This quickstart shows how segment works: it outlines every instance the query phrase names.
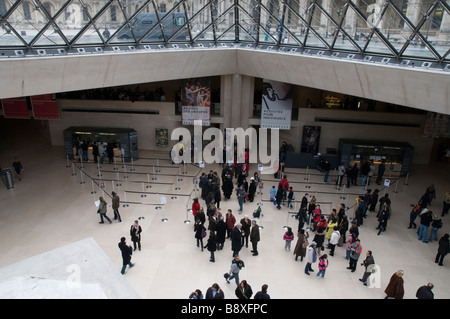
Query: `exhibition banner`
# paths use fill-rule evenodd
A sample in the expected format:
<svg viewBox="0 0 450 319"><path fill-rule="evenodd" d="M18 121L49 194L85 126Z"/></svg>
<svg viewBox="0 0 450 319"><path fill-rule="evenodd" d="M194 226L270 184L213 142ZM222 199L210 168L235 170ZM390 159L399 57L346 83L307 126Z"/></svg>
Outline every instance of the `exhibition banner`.
<svg viewBox="0 0 450 319"><path fill-rule="evenodd" d="M46 95L31 96L31 104L32 106L34 119L52 120L56 120L60 119L57 104L50 93Z"/></svg>
<svg viewBox="0 0 450 319"><path fill-rule="evenodd" d="M202 121L202 126L209 126L210 124L211 91L210 86L211 81L210 78L203 78L199 79L191 79L183 80L181 87L182 123L184 125L194 125L194 121Z"/></svg>
<svg viewBox="0 0 450 319"><path fill-rule="evenodd" d="M2 99L1 102L3 110L3 114L5 118L14 119L30 119L30 114L27 103L26 98L11 98L9 99Z"/></svg>
<svg viewBox="0 0 450 319"><path fill-rule="evenodd" d="M289 130L291 126L292 106L293 102L292 97L293 86L291 84L269 80L263 80L262 100L261 111L261 128L275 128Z"/></svg>

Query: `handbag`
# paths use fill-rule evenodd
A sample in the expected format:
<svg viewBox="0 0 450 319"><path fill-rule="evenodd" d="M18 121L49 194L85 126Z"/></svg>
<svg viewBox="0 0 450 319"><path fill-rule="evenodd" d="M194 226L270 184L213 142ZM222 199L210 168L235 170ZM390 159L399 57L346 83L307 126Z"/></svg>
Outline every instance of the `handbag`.
<svg viewBox="0 0 450 319"><path fill-rule="evenodd" d="M205 229L202 229L201 236L203 238L207 237L206 236L206 232Z"/></svg>
<svg viewBox="0 0 450 319"><path fill-rule="evenodd" d="M225 279L228 279L230 277L229 273L226 273L223 275Z"/></svg>

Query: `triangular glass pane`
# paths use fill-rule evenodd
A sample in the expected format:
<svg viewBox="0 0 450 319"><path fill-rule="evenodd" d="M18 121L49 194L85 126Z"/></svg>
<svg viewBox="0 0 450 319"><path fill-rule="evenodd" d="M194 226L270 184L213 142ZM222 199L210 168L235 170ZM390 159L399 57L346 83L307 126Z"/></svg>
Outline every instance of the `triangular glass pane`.
<svg viewBox="0 0 450 319"><path fill-rule="evenodd" d="M386 44L378 37L376 33L374 33L370 40L370 41L367 46L366 51L368 53L373 53L390 55L394 55L394 54Z"/></svg>
<svg viewBox="0 0 450 319"><path fill-rule="evenodd" d="M100 30L104 40L108 41L126 21L125 16L123 15L121 7L118 1L113 1L108 7L102 14L101 16L97 17L95 23L96 27ZM100 7L104 8L105 4Z"/></svg>
<svg viewBox="0 0 450 319"><path fill-rule="evenodd" d="M64 10L64 11L55 21L58 26L68 40L71 41L79 32L85 25L89 20L86 15L83 11L81 4L77 1L72 1Z"/></svg>
<svg viewBox="0 0 450 319"><path fill-rule="evenodd" d="M13 2L14 1L0 1L0 15L5 16L11 7Z"/></svg>
<svg viewBox="0 0 450 319"><path fill-rule="evenodd" d="M226 10L221 10L220 11L221 7L220 5L217 11L217 17L214 21L216 25L216 30L217 34L221 33L227 30L232 26L234 25L234 6L229 6L231 7L226 8ZM213 10L215 6L213 4Z"/></svg>
<svg viewBox="0 0 450 319"><path fill-rule="evenodd" d="M368 37L372 30L371 24L365 18L361 17L353 7L352 5L349 5L346 11L342 27L346 32L355 42L360 48L364 48L367 41ZM363 14L363 16L365 12L369 12L371 14L372 7L363 2L364 3L359 4Z"/></svg>
<svg viewBox="0 0 450 319"><path fill-rule="evenodd" d="M326 41L331 43L333 39L333 36L336 31L336 27L334 23L320 10L318 6L312 6L308 14L308 15L312 14L311 24L311 28L313 28L320 37ZM311 32L307 35L309 39L310 35L312 39L307 40L307 45L309 46L313 45L312 42L314 42L314 46L316 46L315 44L319 45L320 41L316 35ZM322 42L320 45L326 47Z"/></svg>
<svg viewBox="0 0 450 319"><path fill-rule="evenodd" d="M196 34L196 38L194 38L193 37L194 41L213 41L214 39L214 31L212 26L210 26L210 27L206 29L201 31L201 32Z"/></svg>
<svg viewBox="0 0 450 319"><path fill-rule="evenodd" d="M82 35L77 41L77 44L101 44L103 43L103 39L101 38L94 25L91 25Z"/></svg>
<svg viewBox="0 0 450 319"><path fill-rule="evenodd" d="M39 38L34 44L34 45L41 46L60 45L64 45L67 43L61 37L59 33L57 32L50 26Z"/></svg>
<svg viewBox="0 0 450 319"><path fill-rule="evenodd" d="M193 39L204 40L209 39L213 39L213 31L211 25L212 21L211 16L211 9L208 4L207 6L197 13L195 13L195 17L191 18L190 22L191 32ZM210 32L204 32L206 27Z"/></svg>
<svg viewBox="0 0 450 319"><path fill-rule="evenodd" d="M0 46L23 46L24 44L8 26L4 25L4 27L0 29Z"/></svg>
<svg viewBox="0 0 450 319"><path fill-rule="evenodd" d="M267 43L276 44L277 42L276 38L277 36L277 26L276 19L272 16L265 9L261 9L260 14L260 25L259 38L259 42L263 42Z"/></svg>
<svg viewBox="0 0 450 319"><path fill-rule="evenodd" d="M449 14L439 2L422 26L419 32L423 39L431 45L438 53L441 57L445 55L450 45L449 41L450 29L450 18ZM404 55L416 54L412 56L425 57L430 57L437 58L428 48L422 40L420 36L416 36L405 51Z"/></svg>
<svg viewBox="0 0 450 319"><path fill-rule="evenodd" d="M257 21L246 12L239 7L238 11L239 15L239 22L240 28L241 28L246 31L244 32L239 32L239 39L243 41L250 41L254 42L256 39L258 35Z"/></svg>
<svg viewBox="0 0 450 319"><path fill-rule="evenodd" d="M305 35L307 22L304 19L302 15L298 16L294 11L287 7L284 23L286 35L288 39L287 43L292 44L297 44L302 45Z"/></svg>
<svg viewBox="0 0 450 319"><path fill-rule="evenodd" d="M235 30L235 26L232 26L230 29L219 35L218 35L217 39L221 41L229 41L227 40L235 41L236 39Z"/></svg>
<svg viewBox="0 0 450 319"><path fill-rule="evenodd" d="M20 4L16 8L7 19L10 25L28 44L32 42L39 33L47 24L48 20L40 6L36 10L29 1L25 1ZM5 32L5 29L0 32Z"/></svg>
<svg viewBox="0 0 450 319"><path fill-rule="evenodd" d="M340 30L337 37L333 48L336 49L343 50L347 50L359 52L361 51L361 48L358 48L357 45L352 42L345 34L342 30Z"/></svg>
<svg viewBox="0 0 450 319"><path fill-rule="evenodd" d="M178 13L173 13L175 22L173 22L167 23L169 21L165 20L166 24L164 26L164 30L166 34L169 43L170 42L183 42L190 41L189 30L186 24L186 20L184 12L179 15L176 14ZM170 12L169 15L171 15Z"/></svg>
<svg viewBox="0 0 450 319"><path fill-rule="evenodd" d="M110 43L123 43L136 42L141 38L153 27L157 24L157 16L153 13L139 13L127 23L127 18L124 13L119 6L116 12L116 19L121 20L123 26L116 30L117 31L111 37Z"/></svg>
<svg viewBox="0 0 450 319"><path fill-rule="evenodd" d="M405 22L403 17L397 13L391 5L389 5L384 14L379 20L377 24L377 28L397 51L398 52L403 48L405 44L411 37L414 31L409 25Z"/></svg>
<svg viewBox="0 0 450 319"><path fill-rule="evenodd" d="M305 46L310 47L315 47L322 48L326 49L327 47L316 35L311 29L308 32L305 44Z"/></svg>

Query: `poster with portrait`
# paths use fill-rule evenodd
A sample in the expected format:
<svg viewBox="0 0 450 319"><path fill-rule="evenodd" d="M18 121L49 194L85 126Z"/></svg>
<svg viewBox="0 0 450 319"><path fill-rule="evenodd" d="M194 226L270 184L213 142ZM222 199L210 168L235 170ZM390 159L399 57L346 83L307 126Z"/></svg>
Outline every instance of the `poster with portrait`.
<svg viewBox="0 0 450 319"><path fill-rule="evenodd" d="M291 84L269 80L263 80L262 100L261 111L261 128L276 128L285 130L289 130L291 126L292 107L293 101L292 97L293 91L293 87Z"/></svg>
<svg viewBox="0 0 450 319"><path fill-rule="evenodd" d="M211 82L210 78L199 78L195 79L187 79L182 81L180 94L181 98L182 112L182 125L193 125L195 120L201 120L203 126L210 126L211 92Z"/></svg>
<svg viewBox="0 0 450 319"><path fill-rule="evenodd" d="M321 127L319 126L304 126L303 129L303 135L302 139L301 152L316 154L318 153L320 138Z"/></svg>

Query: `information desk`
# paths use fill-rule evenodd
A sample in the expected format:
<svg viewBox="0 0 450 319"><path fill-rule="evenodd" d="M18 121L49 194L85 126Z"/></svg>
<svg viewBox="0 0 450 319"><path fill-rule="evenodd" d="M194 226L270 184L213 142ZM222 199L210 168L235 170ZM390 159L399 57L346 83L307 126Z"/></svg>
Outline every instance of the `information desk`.
<svg viewBox="0 0 450 319"><path fill-rule="evenodd" d="M63 131L66 155L72 160L79 157L75 155L77 142L82 142L86 143L90 146L94 143L101 143L105 149L107 144L112 144L114 147L114 156L124 157L123 158L125 162L131 162L131 158L134 161L138 159L138 138L137 133L134 129L120 128L88 127L70 127ZM89 160L93 159L92 152L92 147L88 149L88 158ZM116 160L122 162L122 158Z"/></svg>

